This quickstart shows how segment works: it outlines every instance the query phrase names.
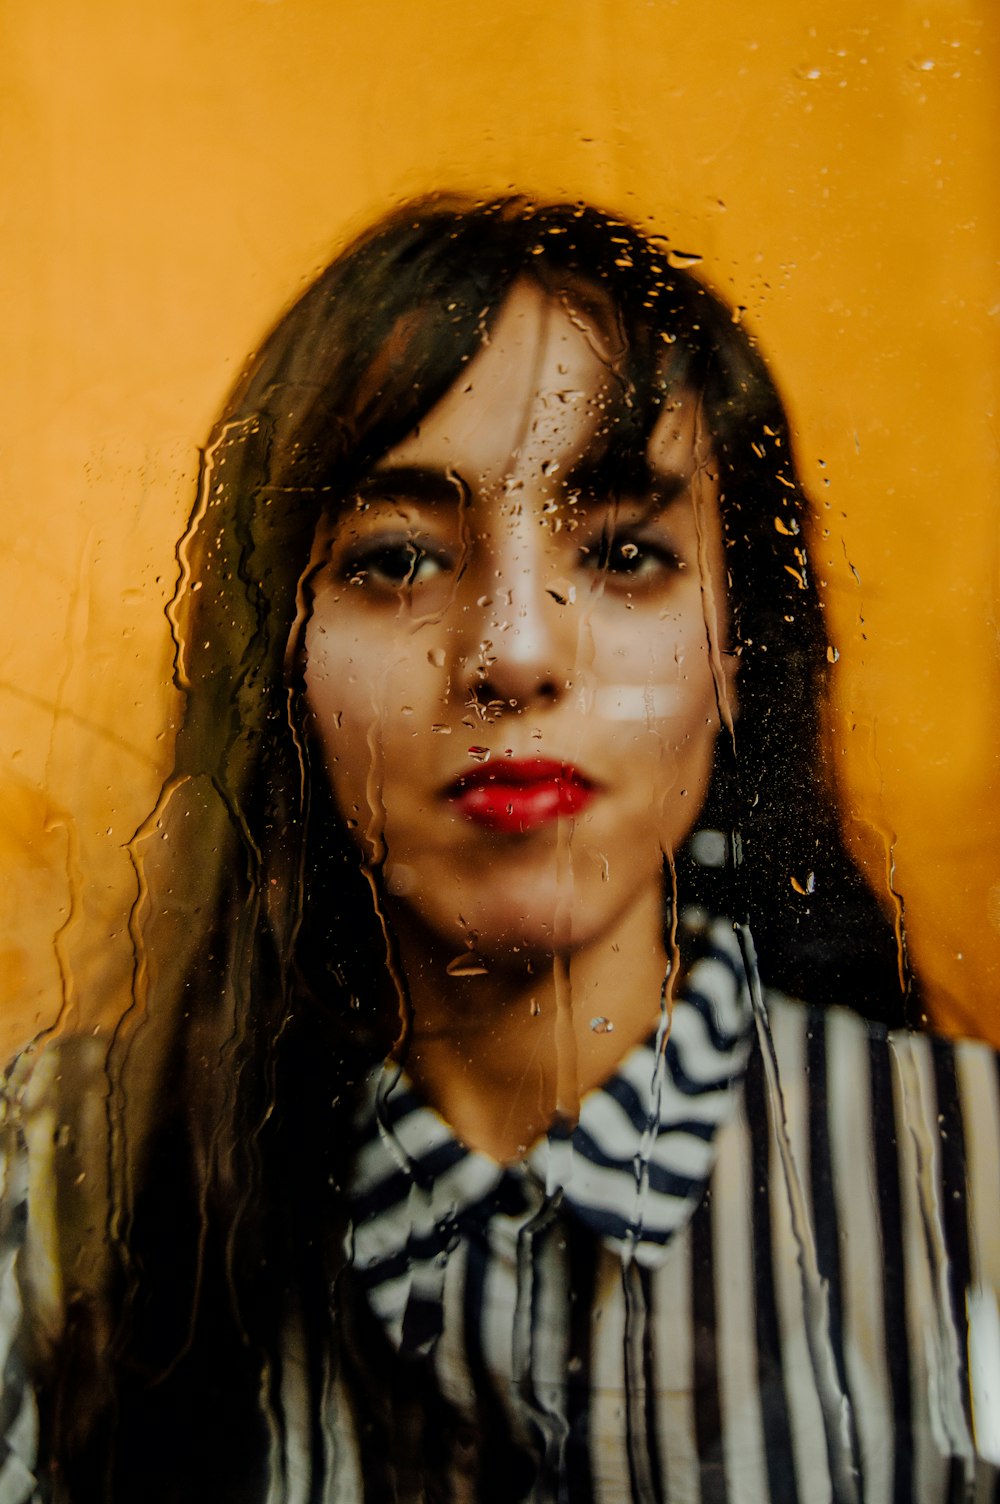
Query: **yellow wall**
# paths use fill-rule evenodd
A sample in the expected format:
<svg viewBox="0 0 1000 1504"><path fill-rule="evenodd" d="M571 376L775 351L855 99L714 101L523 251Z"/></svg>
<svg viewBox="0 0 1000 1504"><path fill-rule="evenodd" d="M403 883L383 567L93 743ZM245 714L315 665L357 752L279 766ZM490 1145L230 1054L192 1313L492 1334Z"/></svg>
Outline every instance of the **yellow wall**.
<svg viewBox="0 0 1000 1504"><path fill-rule="evenodd" d="M162 610L175 578L173 547L191 501L197 446L254 338L347 234L399 197L440 185L588 197L621 209L703 256L706 276L747 311L792 403L803 467L830 535L816 545L842 651L835 736L850 794L852 830L883 882L891 859L912 946L942 1026L1000 1037L1000 809L997 802L996 379L1000 296L996 154L1000 14L992 0L772 0L760 7L732 0L242 0L8 0L0 61L5 219L0 687L1 1054L54 1018L62 988L72 1021L92 1018L103 1001L92 959L128 955L120 914L132 880L124 844L152 801L164 763L168 641Z"/></svg>

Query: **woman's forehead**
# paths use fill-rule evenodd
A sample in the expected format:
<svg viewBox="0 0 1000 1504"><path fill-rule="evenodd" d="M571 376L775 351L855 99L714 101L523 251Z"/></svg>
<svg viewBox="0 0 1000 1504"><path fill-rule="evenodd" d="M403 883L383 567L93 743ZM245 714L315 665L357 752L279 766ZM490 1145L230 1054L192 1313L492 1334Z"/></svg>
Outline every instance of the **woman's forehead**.
<svg viewBox="0 0 1000 1504"><path fill-rule="evenodd" d="M712 439L701 399L690 387L684 386L677 389L663 405L654 424L647 446L647 457L652 472L668 475L681 473L688 474L709 464L713 453Z"/></svg>
<svg viewBox="0 0 1000 1504"><path fill-rule="evenodd" d="M526 277L515 283L483 344L454 384L409 435L385 454L375 472L418 467L455 470L473 485L508 484L524 472L566 476L573 470L638 445L636 398L626 372L626 349L609 300L581 286L544 287ZM681 389L662 405L648 444L641 442L647 464L671 474L692 469L699 437L696 404L690 393Z"/></svg>

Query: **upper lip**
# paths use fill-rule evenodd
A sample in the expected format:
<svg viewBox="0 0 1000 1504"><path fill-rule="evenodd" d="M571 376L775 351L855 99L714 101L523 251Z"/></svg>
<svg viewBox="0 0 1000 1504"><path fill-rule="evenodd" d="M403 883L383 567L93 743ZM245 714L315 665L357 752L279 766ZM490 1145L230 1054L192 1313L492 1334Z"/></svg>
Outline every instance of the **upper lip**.
<svg viewBox="0 0 1000 1504"><path fill-rule="evenodd" d="M550 758L533 757L529 758L500 758L483 763L462 773L448 785L445 791L448 797L455 797L467 790L494 783L499 783L525 787L535 783L552 781L558 779L595 788L595 782L568 761Z"/></svg>

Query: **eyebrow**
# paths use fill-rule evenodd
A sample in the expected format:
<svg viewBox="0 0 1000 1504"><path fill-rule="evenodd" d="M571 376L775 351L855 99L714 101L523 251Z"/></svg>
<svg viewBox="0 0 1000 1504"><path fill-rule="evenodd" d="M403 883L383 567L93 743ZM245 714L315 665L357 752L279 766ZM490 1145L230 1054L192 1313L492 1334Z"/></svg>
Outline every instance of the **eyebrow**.
<svg viewBox="0 0 1000 1504"><path fill-rule="evenodd" d="M456 472L416 465L391 465L373 470L354 487L354 494L357 501L378 500L410 500L420 503L457 506L466 501L468 488Z"/></svg>
<svg viewBox="0 0 1000 1504"><path fill-rule="evenodd" d="M660 508L667 507L685 492L691 483L692 473L675 469L661 470L652 466L645 454L635 455L620 452L595 459L586 458L564 475L554 474L551 480L561 491L572 495L583 507L604 505L611 496L631 500L648 499ZM373 470L355 486L354 494L357 501L411 501L422 504L456 507L467 500L468 488L457 472L419 465L388 465Z"/></svg>
<svg viewBox="0 0 1000 1504"><path fill-rule="evenodd" d="M650 499L662 507L670 504L685 492L691 482L691 473L677 469L661 470L651 465L646 454L619 450L595 460L585 458L581 463L568 472L563 481L565 490L578 493L582 504L601 504L611 495L620 499L637 500Z"/></svg>

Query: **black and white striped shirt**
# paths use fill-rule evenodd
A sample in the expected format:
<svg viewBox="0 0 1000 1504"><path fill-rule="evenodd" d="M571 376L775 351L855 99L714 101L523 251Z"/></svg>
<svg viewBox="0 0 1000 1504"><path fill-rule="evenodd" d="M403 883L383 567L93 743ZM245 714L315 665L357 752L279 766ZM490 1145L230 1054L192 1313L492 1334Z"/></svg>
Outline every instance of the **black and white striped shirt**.
<svg viewBox="0 0 1000 1504"><path fill-rule="evenodd" d="M576 1130L544 1139L516 1166L504 1167L458 1143L445 1122L389 1067L372 1085L363 1122L353 1191L355 1280L399 1362L419 1376L428 1424L439 1428L437 1498L570 1501L574 1504L863 1501L873 1504L995 1498L998 1460L1000 1456L1000 1071L989 1048L886 1033L841 1010L817 1012L768 994L755 1015L733 926L719 921L665 1028L626 1058L613 1078L584 1099Z"/></svg>
<svg viewBox="0 0 1000 1504"><path fill-rule="evenodd" d="M733 927L719 920L661 1030L624 1059L614 1077L584 1099L576 1128L547 1135L520 1164L505 1167L463 1146L393 1066L374 1074L358 1120L348 1266L334 1294L345 1338L343 1361L317 1382L303 1360L302 1319L290 1318L281 1375L271 1384L268 1504L409 1504L418 1500L455 1504L825 1504L983 1504L1000 1500L1000 1065L988 1046L886 1032L843 1010L814 1011L770 993L752 1000ZM37 1502L34 1405L20 1365L21 1286L44 1284L44 1271L23 1267L27 1179L22 1157L7 1162L6 1236L0 1252L0 1358L4 1374L0 1504Z"/></svg>

